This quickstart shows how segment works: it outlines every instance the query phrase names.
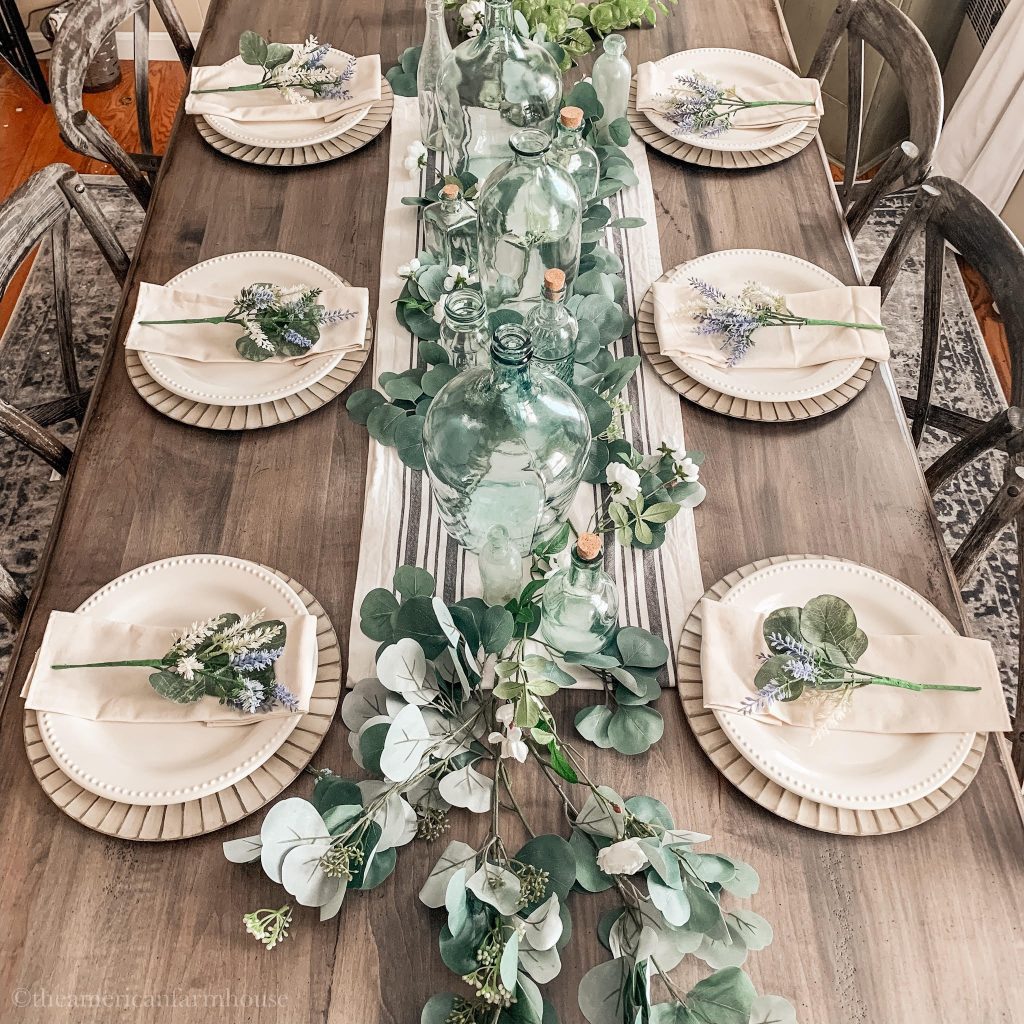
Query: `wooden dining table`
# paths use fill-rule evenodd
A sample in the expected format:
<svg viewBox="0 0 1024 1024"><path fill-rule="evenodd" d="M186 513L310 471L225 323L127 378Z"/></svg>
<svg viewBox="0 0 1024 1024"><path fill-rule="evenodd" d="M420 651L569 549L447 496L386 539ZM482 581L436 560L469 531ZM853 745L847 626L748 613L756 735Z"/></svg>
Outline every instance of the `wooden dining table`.
<svg viewBox="0 0 1024 1024"><path fill-rule="evenodd" d="M296 170L249 166L213 151L179 112L8 679L0 735L2 771L0 1021L135 1021L413 1024L431 994L461 987L437 956L440 915L421 906L416 894L446 840L401 849L395 875L372 893L351 892L338 918L321 925L314 911L299 910L286 941L270 953L243 932L242 913L287 902L256 866L227 863L221 841L258 832L261 813L214 834L166 844L107 838L70 819L43 793L26 760L20 690L51 609L72 609L111 578L157 558L191 552L225 553L272 565L305 584L323 604L346 644L360 544L367 437L338 400L300 420L267 430L221 433L184 426L155 412L135 393L125 370L123 342L139 281L161 282L201 260L238 250L278 249L309 257L377 295L388 158L388 132L341 161ZM679 824L713 835L712 847L754 864L762 886L749 905L774 925L774 942L745 965L758 989L790 998L801 1024L919 1024L1020 1021L1024 1005L1024 831L1002 744L991 740L976 780L950 808L919 827L882 837L844 838L805 829L765 811L732 788L696 745L675 692L666 690L658 704L666 722L664 739L642 758L598 750L588 756L590 775L665 800ZM759 558L791 552L828 554L865 562L911 585L962 628L963 609L888 369L879 369L862 395L832 415L798 423L768 424L730 419L680 402L687 445L705 451L708 498L695 513L704 584ZM859 272L819 144L779 165L746 172L704 170L649 152L665 267L720 248L755 247L796 254L855 284ZM283 41L314 34L354 53L380 53L385 67L423 36L423 4L417 0L212 0L196 61L212 65L232 57L246 28ZM684 0L652 28L626 32L632 64L698 46L733 46L795 64L775 0ZM547 988L563 1022L582 1021L575 996L581 974L608 954L598 944L595 924L611 900L583 894L572 899L575 928L560 977ZM540 776L524 771L518 792L528 818L548 831L566 831L559 808ZM314 761L358 779L339 716ZM708 970L690 956L677 971L682 990ZM559 696L565 728L588 695L565 692ZM483 825L458 817L448 838L471 838ZM288 793L309 796L313 780L303 774ZM368 367L356 386L372 383Z"/></svg>

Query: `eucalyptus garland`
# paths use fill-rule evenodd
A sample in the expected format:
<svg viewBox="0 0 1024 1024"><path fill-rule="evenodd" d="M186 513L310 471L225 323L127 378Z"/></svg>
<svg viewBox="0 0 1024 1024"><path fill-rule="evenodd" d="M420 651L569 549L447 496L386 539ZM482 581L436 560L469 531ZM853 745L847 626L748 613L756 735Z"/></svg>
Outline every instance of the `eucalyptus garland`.
<svg viewBox="0 0 1024 1024"><path fill-rule="evenodd" d="M620 629L598 657L560 655L537 640L538 600L554 550L535 551L532 578L516 600L494 607L472 597L449 605L436 596L433 576L421 568L402 565L394 575L394 590L376 589L365 595L359 609L362 632L379 643L375 676L358 682L341 706L354 759L372 777L357 782L320 771L310 800L292 797L274 805L257 835L223 844L229 861L254 861L301 906L318 908L321 921L337 915L348 891L377 888L395 870L398 849L416 839L435 842L449 832L453 808L490 816L489 832L479 845L450 840L419 890L422 903L441 913L440 958L460 981L453 990L432 996L423 1008L420 1024L556 1024L559 1016L542 991L561 971L561 952L571 938L573 894L608 892L616 901L600 920L598 936L611 957L587 971L579 986L578 1005L588 1024L795 1024L794 1008L779 996L759 996L740 965L772 940L772 927L760 915L727 901L748 899L758 891L757 872L743 862L702 849L710 837L676 824L666 805L648 795L627 797L591 778L575 742L561 735L548 701L586 672L642 700L620 705L606 734L626 748L651 737L657 674L669 655L660 639L634 626ZM516 795L519 763L528 762L550 785L566 819L565 834L536 834ZM287 903L244 915L246 929L271 950L288 935L294 908ZM713 971L683 994L667 975L690 953ZM513 815L531 839L519 848L507 846L508 822ZM631 685L642 680L643 695L634 695Z"/></svg>

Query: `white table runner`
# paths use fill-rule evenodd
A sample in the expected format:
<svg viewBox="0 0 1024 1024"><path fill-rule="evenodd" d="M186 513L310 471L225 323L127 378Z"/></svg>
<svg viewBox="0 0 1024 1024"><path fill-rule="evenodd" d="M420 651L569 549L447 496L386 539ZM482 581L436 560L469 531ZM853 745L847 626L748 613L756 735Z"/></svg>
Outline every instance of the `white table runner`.
<svg viewBox="0 0 1024 1024"><path fill-rule="evenodd" d="M481 592L475 557L448 537L434 509L427 475L404 466L395 451L370 439L362 532L349 650L349 684L373 674L377 643L364 637L359 628L358 602L373 587L392 589L393 572L401 564L413 564L428 569L437 579L438 595L449 603ZM683 509L667 527L667 541L655 552L621 547L608 536L606 567L618 580L620 595L620 624L638 625L664 638L671 651L664 684L675 685L675 656L684 621L703 592L692 510ZM381 259L381 280L373 360L374 387L382 371L401 372L417 364L418 339L402 328L395 317L395 303L405 285L396 270L423 249L417 207L401 204L402 197L417 194L425 184L411 177L402 164L408 147L419 135L418 104L414 98L396 97L391 129L390 170ZM634 316L648 288L663 272L654 200L645 146L634 137L627 148L640 182L608 200L615 217L644 217L646 226L625 231L610 229L604 242L622 261L625 284L624 307ZM624 418L625 437L638 449L649 453L665 440L681 446L683 431L679 398L644 361L621 395L632 407ZM576 499L571 520L582 529L594 512L600 488L583 485ZM638 353L635 331L611 347L616 357ZM433 163L424 171L425 180L433 180Z"/></svg>

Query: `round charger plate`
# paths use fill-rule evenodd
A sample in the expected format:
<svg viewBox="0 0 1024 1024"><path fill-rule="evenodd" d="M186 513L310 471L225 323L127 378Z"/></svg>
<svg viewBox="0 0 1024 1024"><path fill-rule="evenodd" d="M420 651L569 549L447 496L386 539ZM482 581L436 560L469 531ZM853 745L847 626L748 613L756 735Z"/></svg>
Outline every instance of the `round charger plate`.
<svg viewBox="0 0 1024 1024"><path fill-rule="evenodd" d="M252 146L279 148L293 148L325 142L342 134L357 123L370 111L372 104L368 104L328 123L322 119L302 120L285 120L268 122L254 121L239 121L223 115L202 115L203 120L222 135L233 141ZM337 71L344 70L351 56L342 51L332 48L325 57L324 64ZM224 66L241 65L243 61L240 55L226 62Z"/></svg>
<svg viewBox="0 0 1024 1024"><path fill-rule="evenodd" d="M771 812L802 826L825 832L853 836L877 835L898 832L930 820L956 801L975 777L983 759L987 742L987 733L974 733L967 756L952 775L931 792L894 807L879 809L843 809L798 795L768 778L743 756L722 729L714 712L704 707L700 657L702 626L699 601L685 623L678 656L678 688L684 713L699 744L726 779L752 800ZM813 555L787 555L761 559L735 570L712 586L703 596L709 600L720 600L735 586L762 569L790 562L820 558ZM841 559L828 559L839 564L858 565Z"/></svg>
<svg viewBox="0 0 1024 1024"><path fill-rule="evenodd" d="M747 367L742 363L732 368L716 366L695 358L669 356L678 367L698 382L729 396L762 402L794 402L827 394L851 378L864 365L864 358L851 358L814 366L789 369L771 369ZM694 276L728 293L737 292L749 281L757 281L785 295L842 286L842 282L818 266L789 254L765 250L733 249L710 253L680 265L668 274L668 283L681 283Z"/></svg>
<svg viewBox="0 0 1024 1024"><path fill-rule="evenodd" d="M318 666L309 712L299 717L286 739L266 761L232 784L209 796L163 805L148 805L115 800L94 794L71 779L51 756L44 742L36 712L24 711L24 735L31 768L49 798L73 819L94 830L118 838L139 841L166 841L187 838L215 831L250 815L280 795L298 776L318 750L332 722L341 694L341 659L338 638L324 609L307 589L283 573L260 566L296 594L309 614L317 618Z"/></svg>
<svg viewBox="0 0 1024 1024"><path fill-rule="evenodd" d="M380 134L391 120L394 104L394 94L386 80L382 79L380 100L372 104L367 114L340 135L309 145L282 147L269 147L240 142L228 138L201 118L196 118L196 126L201 136L211 147L229 157L245 162L268 167L291 167L310 166L329 162L350 154L365 146Z"/></svg>
<svg viewBox="0 0 1024 1024"><path fill-rule="evenodd" d="M729 48L699 48L670 55L656 62L656 67L673 73L686 72L700 73L729 87L745 86L752 87L767 86L784 79L796 80L800 77L790 69L760 54ZM781 125L742 129L728 129L717 137L707 138L692 134L674 136L697 148L726 152L754 152L787 143L799 135L811 121L817 124L817 115L806 120L792 121ZM654 111L645 111L643 115L666 135L673 136L674 126L670 120Z"/></svg>
<svg viewBox="0 0 1024 1024"><path fill-rule="evenodd" d="M845 381L823 394L810 398L781 402L745 398L728 395L693 378L661 351L655 326L652 286L644 296L637 314L637 336L641 350L664 381L684 398L704 408L731 417L763 422L799 422L835 411L853 399L866 387L877 364L869 358ZM667 282L679 268L673 268L658 280Z"/></svg>
<svg viewBox="0 0 1024 1024"><path fill-rule="evenodd" d="M323 353L301 364L273 359L255 362L238 357L222 363L197 361L139 350L141 364L155 381L171 392L183 398L225 406L245 406L282 399L302 391L324 377L342 361L344 353ZM342 278L314 261L288 253L273 251L251 251L226 254L194 265L171 279L166 285L224 297L226 305L244 288L256 282L274 284L288 289L318 287L325 290L347 285ZM222 333L230 354L240 330L223 325L214 329ZM202 328L179 326L167 330L194 331Z"/></svg>
<svg viewBox="0 0 1024 1024"><path fill-rule="evenodd" d="M631 84L627 113L627 118L633 130L646 144L670 157L685 162L713 169L740 170L771 166L799 153L814 140L818 130L817 121L808 122L801 132L786 142L763 149L751 151L723 151L696 146L664 132L650 121L647 116L636 109L636 77Z"/></svg>

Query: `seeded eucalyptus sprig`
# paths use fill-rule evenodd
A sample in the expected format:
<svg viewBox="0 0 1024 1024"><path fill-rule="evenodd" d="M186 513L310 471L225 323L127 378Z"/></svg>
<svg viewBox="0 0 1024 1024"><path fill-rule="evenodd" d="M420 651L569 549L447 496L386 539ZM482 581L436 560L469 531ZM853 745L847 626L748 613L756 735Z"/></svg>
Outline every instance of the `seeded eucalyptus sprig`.
<svg viewBox="0 0 1024 1024"><path fill-rule="evenodd" d="M287 289L268 283L256 283L242 289L228 313L213 317L139 321L139 326L230 323L243 327L246 332L234 345L242 358L258 362L277 356L297 356L308 352L319 340L321 327L352 319L358 314L351 310L328 310L316 301L322 292L321 288L299 288Z"/></svg>
<svg viewBox="0 0 1024 1024"><path fill-rule="evenodd" d="M149 676L150 686L163 697L176 703L190 704L210 695L246 714L264 713L279 705L293 712L298 706L298 698L275 677L275 663L283 653L286 639L286 626L280 620L261 620L264 609L241 616L230 611L195 623L177 635L169 651L160 659L127 660L80 664L62 664L51 666L56 670L101 667L147 667L159 670Z"/></svg>

